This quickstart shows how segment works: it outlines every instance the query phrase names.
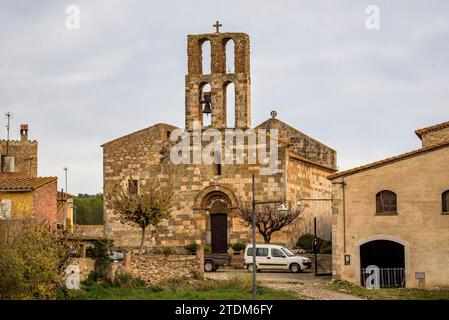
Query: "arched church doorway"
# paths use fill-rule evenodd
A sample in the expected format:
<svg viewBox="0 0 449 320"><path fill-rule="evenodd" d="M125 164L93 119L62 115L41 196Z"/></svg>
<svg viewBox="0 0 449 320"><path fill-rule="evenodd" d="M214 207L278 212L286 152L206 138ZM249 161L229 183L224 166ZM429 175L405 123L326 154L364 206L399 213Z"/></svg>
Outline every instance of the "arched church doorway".
<svg viewBox="0 0 449 320"><path fill-rule="evenodd" d="M209 241L210 241L211 249L212 253L226 253L228 248L228 235L229 225L228 221L230 210L230 202L228 197L224 194L220 192L214 192L209 194L207 198L207 203L206 207L209 208L209 221L207 229L210 236Z"/></svg>
<svg viewBox="0 0 449 320"><path fill-rule="evenodd" d="M378 272L380 287L382 288L395 287L405 287L405 251L403 245L394 241L386 240L375 240L365 243L360 246L360 254L361 280L364 287L368 276L371 274L365 269L369 266L375 266L379 268L379 272Z"/></svg>

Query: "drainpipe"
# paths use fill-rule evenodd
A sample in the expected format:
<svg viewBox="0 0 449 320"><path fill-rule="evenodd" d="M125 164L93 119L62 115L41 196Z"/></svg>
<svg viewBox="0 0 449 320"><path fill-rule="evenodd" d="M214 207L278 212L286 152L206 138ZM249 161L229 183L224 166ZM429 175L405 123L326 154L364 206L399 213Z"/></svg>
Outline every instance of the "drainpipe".
<svg viewBox="0 0 449 320"><path fill-rule="evenodd" d="M342 182L333 182L333 184L340 184L342 188L342 194L343 210L342 215L343 213L343 246L344 258L346 255L346 207L345 192L345 188L346 184L343 177L341 181Z"/></svg>
<svg viewBox="0 0 449 320"><path fill-rule="evenodd" d="M346 255L346 211L345 192L345 188L346 184L343 176L341 184L343 191L343 230L343 243L344 255Z"/></svg>

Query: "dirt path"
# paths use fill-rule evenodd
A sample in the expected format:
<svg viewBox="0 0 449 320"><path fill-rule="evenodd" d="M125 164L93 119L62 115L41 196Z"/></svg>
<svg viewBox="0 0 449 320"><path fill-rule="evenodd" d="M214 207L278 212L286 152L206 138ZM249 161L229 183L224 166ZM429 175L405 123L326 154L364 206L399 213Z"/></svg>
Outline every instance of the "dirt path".
<svg viewBox="0 0 449 320"><path fill-rule="evenodd" d="M261 272L257 274L257 280L264 285L275 289L292 291L297 294L299 298L303 299L318 300L361 300L361 298L349 294L337 292L327 288L327 285L331 282L331 277L315 277L312 272L298 273L294 274L289 272ZM217 280L229 279L236 276L252 276L244 270L222 269L217 272L207 273L206 272L205 277Z"/></svg>
<svg viewBox="0 0 449 320"><path fill-rule="evenodd" d="M310 300L362 300L362 298L351 295L337 292L332 290L326 289L322 283L282 283L264 282L263 284L268 287L275 289L286 290L291 291L297 294L300 298Z"/></svg>

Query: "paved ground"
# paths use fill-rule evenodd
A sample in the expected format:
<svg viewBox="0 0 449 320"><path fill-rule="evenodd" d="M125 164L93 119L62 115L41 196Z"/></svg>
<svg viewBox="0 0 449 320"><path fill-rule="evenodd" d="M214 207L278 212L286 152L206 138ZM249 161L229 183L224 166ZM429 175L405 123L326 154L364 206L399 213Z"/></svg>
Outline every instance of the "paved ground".
<svg viewBox="0 0 449 320"><path fill-rule="evenodd" d="M257 280L261 282L265 285L276 289L287 290L295 292L299 298L307 299L332 300L360 300L360 298L347 294L337 292L327 289L326 285L331 281L331 277L315 277L312 272L299 273L295 274L288 272L271 272L263 271L257 273ZM252 274L244 270L221 269L216 272L205 273L205 277L210 279L223 280L238 276L249 276Z"/></svg>

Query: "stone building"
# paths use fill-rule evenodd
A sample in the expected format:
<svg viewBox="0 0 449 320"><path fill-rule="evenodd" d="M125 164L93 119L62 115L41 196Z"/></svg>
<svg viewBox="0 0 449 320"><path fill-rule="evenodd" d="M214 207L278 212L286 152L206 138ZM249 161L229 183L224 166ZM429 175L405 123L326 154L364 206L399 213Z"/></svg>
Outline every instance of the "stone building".
<svg viewBox="0 0 449 320"><path fill-rule="evenodd" d="M37 163L38 159L37 156L38 144L36 140L28 140L28 124L22 124L20 128L20 140L0 140L1 171L4 173L17 173L32 177L37 177Z"/></svg>
<svg viewBox="0 0 449 320"><path fill-rule="evenodd" d="M239 241L249 243L251 230L243 224L236 210L238 201L251 202L252 175L255 174L255 196L258 201L282 201L293 205L300 199L331 198L331 183L326 177L336 169L336 152L330 148L277 119L275 113L266 121L252 129L251 118L250 39L246 33L226 33L216 32L211 34L189 35L187 39L188 72L185 78L185 127L183 131L172 125L160 123L103 144L104 176L105 236L114 240L115 245L126 247L139 246L140 234L139 228L119 223L110 202L119 187L123 188L140 186L151 177L158 177L162 183L169 180L174 184L175 192L171 217L158 227L147 232L145 247L162 246L182 247L191 243L210 244L213 252L226 252L229 245ZM315 215L319 221L319 235L329 240L331 233L331 205L329 201L319 203L305 200L308 206L296 223L274 234L272 242L293 246L301 234L312 232L312 219ZM219 135L220 149L213 152L214 163L195 162L196 153L207 148L207 142L202 137L213 130L213 134ZM170 155L182 135L189 135L187 142L188 161L175 164ZM246 161L256 152L265 150L268 158L277 154L274 163L278 169L269 174L263 173L268 164L257 157L255 162ZM208 41L211 49L211 73L206 75L203 71L203 47ZM259 134L271 129L270 133L278 130L278 147L269 149L275 139L274 133L263 140ZM234 144L226 149L227 136L233 143L239 139L232 135L243 133L243 145ZM234 62L226 61L226 48L229 44L234 46ZM235 106L228 105L230 93L234 95ZM199 143L195 143L196 134L200 137ZM240 163L237 156L239 151L242 155ZM254 143L250 143L251 137L255 137Z"/></svg>
<svg viewBox="0 0 449 320"><path fill-rule="evenodd" d="M57 177L16 177L14 176L4 177L0 175L0 220L18 220L31 219L42 220L56 228L57 216L57 203L56 199L57 191Z"/></svg>
<svg viewBox="0 0 449 320"><path fill-rule="evenodd" d="M415 288L449 287L449 276L447 272L449 261L448 237L449 233L449 122L418 130L415 132L422 141L422 148L397 156L332 175L334 205L333 210L333 277L361 284L367 280L366 268L373 265L379 267L380 287L403 286Z"/></svg>
<svg viewBox="0 0 449 320"><path fill-rule="evenodd" d="M44 220L54 227L56 227L57 219L57 177L37 177L38 165L38 141L28 139L28 125L23 123L20 127L20 140L0 140L1 171L0 174L0 223L19 221L26 219L37 219Z"/></svg>

